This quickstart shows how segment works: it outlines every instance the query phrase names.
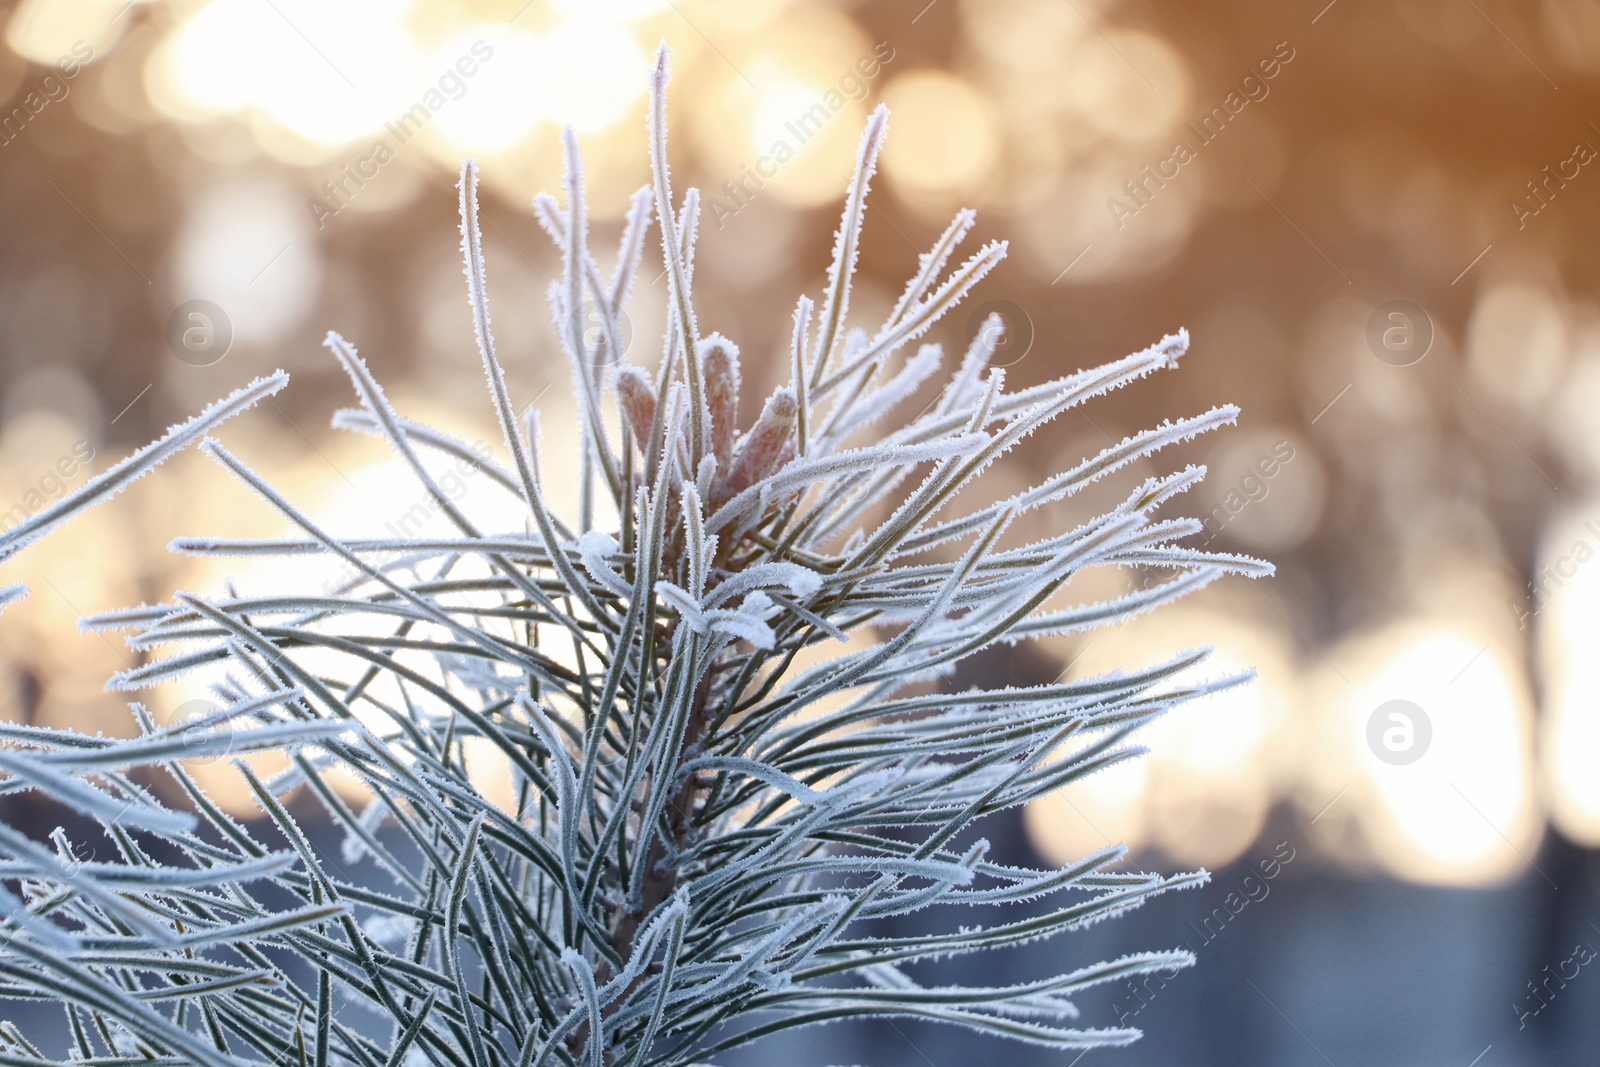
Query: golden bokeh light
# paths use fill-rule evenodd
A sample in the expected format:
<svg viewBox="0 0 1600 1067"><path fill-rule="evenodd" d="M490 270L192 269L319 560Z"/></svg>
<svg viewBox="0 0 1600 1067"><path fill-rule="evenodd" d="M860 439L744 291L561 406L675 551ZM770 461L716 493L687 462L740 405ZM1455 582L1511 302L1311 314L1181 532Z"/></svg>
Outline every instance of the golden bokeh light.
<svg viewBox="0 0 1600 1067"><path fill-rule="evenodd" d="M1531 411L1541 406L1562 377L1568 346L1568 331L1561 305L1545 286L1521 280L1492 284L1476 301L1465 341L1470 372L1486 394L1498 401Z"/></svg>
<svg viewBox="0 0 1600 1067"><path fill-rule="evenodd" d="M1543 814L1533 783L1531 693L1507 645L1503 619L1475 625L1458 617L1419 615L1386 624L1328 650L1329 664L1321 673L1322 709L1302 796L1304 809L1330 824L1322 830L1356 851L1351 861L1371 860L1399 878L1427 884L1464 885L1507 880L1525 871L1543 832ZM1402 755L1386 759L1378 753L1385 744ZM1398 764L1414 747L1422 754ZM1401 700L1421 711L1392 706Z"/></svg>
<svg viewBox="0 0 1600 1067"><path fill-rule="evenodd" d="M375 132L410 105L423 77L419 49L402 24L406 6L398 0L367 4L313 4L300 0L283 0L281 7L246 0L216 0L197 11L174 36L160 61L169 64L171 80L194 110L215 113L258 112L310 142L332 147ZM297 28L302 24L316 27L315 40Z"/></svg>
<svg viewBox="0 0 1600 1067"><path fill-rule="evenodd" d="M683 117L709 167L704 208L708 221L719 229L752 202L766 198L790 207L811 207L835 200L847 179L870 100L898 65L895 50L887 42L873 43L849 18L827 9L795 9L778 16L734 58L718 62L702 75L712 106L690 109Z"/></svg>
<svg viewBox="0 0 1600 1067"><path fill-rule="evenodd" d="M897 73L885 88L884 97L893 114L894 133L884 147L883 168L901 197L925 213L939 218L980 195L998 160L999 135L991 104L980 91L961 79L931 68Z"/></svg>
<svg viewBox="0 0 1600 1067"><path fill-rule="evenodd" d="M644 91L637 72L648 64L645 49L630 23L655 11L651 4L604 5L599 9L567 5L553 13L540 8L521 25L474 21L466 9L425 9L404 0L345 5L259 4L244 0L217 0L196 10L151 56L145 77L156 104L180 122L209 122L222 115L249 121L265 151L286 162L303 165L332 161L350 148L360 148L368 179L414 142L436 163L452 168L463 153L492 158L516 150L545 128L569 125L586 134L610 129L631 113Z"/></svg>
<svg viewBox="0 0 1600 1067"><path fill-rule="evenodd" d="M1029 803L1024 810L1024 824L1033 848L1050 863L1067 864L1080 860L1084 855L1116 843L1124 843L1131 849L1139 849L1147 840L1142 801L1149 772L1143 760L1132 760L1117 764Z"/></svg>
<svg viewBox="0 0 1600 1067"><path fill-rule="evenodd" d="M1190 100L1187 65L1175 49L1162 38L1135 31L1117 31L1078 50L1062 86L1079 114L1105 137L1126 142L1161 142L1180 124Z"/></svg>
<svg viewBox="0 0 1600 1067"><path fill-rule="evenodd" d="M1600 846L1600 778L1592 766L1600 747L1600 707L1594 695L1600 690L1600 661L1595 654L1600 645L1600 497L1591 494L1578 506L1560 517L1544 533L1528 597L1515 603L1520 624L1536 633L1546 712L1541 726L1540 753L1544 789L1555 825L1566 835L1588 847Z"/></svg>
<svg viewBox="0 0 1600 1067"><path fill-rule="evenodd" d="M41 65L53 66L65 57L74 57L85 63L105 56L114 48L132 20L125 17L130 4L123 0L21 0L5 25L5 42L15 53Z"/></svg>
<svg viewBox="0 0 1600 1067"><path fill-rule="evenodd" d="M1026 817L1031 839L1042 854L1054 859L1123 839L1130 847L1153 846L1179 864L1221 866L1238 857L1257 837L1280 787L1293 776L1296 756L1292 711L1299 693L1298 665L1291 645L1254 606L1224 592L1209 592L1106 633L1090 636L1076 648L1063 641L1060 655L1070 658L1069 678L1084 679L1114 670L1153 666L1187 650L1211 646L1213 655L1181 685L1257 671L1254 681L1176 706L1137 733L1130 743L1149 747L1150 753L1135 763L1100 772L1032 803Z"/></svg>

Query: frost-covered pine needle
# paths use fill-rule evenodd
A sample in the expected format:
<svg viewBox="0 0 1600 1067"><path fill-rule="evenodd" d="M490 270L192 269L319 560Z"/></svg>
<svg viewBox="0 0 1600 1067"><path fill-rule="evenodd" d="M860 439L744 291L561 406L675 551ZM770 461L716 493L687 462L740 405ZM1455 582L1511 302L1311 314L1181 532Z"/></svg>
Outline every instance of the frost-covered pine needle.
<svg viewBox="0 0 1600 1067"><path fill-rule="evenodd" d="M994 951L1071 931L1207 877L1127 872L1117 845L1061 870L1007 867L964 830L1141 751L1128 736L1175 705L1242 679L1190 680L1199 651L1138 672L1044 685L948 691L955 664L989 646L1120 622L1226 574L1263 575L1266 565L1185 545L1199 524L1156 512L1204 474L1191 466L1140 484L1107 515L1028 543L1006 538L1014 520L1236 416L1226 407L1140 433L997 503L966 509L960 492L1028 436L1093 398L1177 363L1188 342L1182 331L1119 361L1016 391L990 366L998 325L991 322L952 370L925 336L1006 254L1000 242L955 262L974 217L959 213L881 324L851 322L850 291L887 111L875 110L863 135L824 287L796 303L781 386L765 397L745 396L738 347L701 327L692 296L698 193L673 201L667 166L664 48L651 77L651 185L634 196L613 275L603 278L590 249L576 140L567 136L566 205L541 197L534 212L562 255L563 277L548 293L578 400L582 507L576 516L552 512L543 477L576 457L541 455L537 420L520 418L494 338L472 163L461 174L462 250L475 329L507 468L395 411L349 341L328 339L360 402L334 425L383 437L456 531L448 536L350 539L330 533L210 436L221 422L286 384L281 373L250 385L0 540L1 560L193 442L300 531L273 541L181 540L176 550L214 556L338 558L349 577L343 586L197 597L92 618L152 657L111 680L129 691L199 671L220 680L216 713L164 728L136 704L132 741L0 724L0 792L42 791L99 827L91 849L58 829L47 844L0 826L0 998L53 1005L77 1063L653 1067L701 1062L778 1030L861 1016L918 1018L1067 1050L1131 1042L1138 1031L1081 1024L1071 997L1086 987L1191 963L1184 951L1150 951L1011 986L923 986L918 961ZM667 332L656 367L622 363L623 315L655 218L668 284ZM519 530L491 532L428 473L440 456L471 465L527 512ZM250 827L225 815L194 782L185 760L231 756L267 822ZM1059 607L1072 575L1094 565L1161 569L1164 581L1105 603ZM973 907L974 922L888 937L875 921L954 904ZM47 1063L51 1038L0 1026L0 1063ZM290 799L322 812L344 841L330 853L290 812ZM511 800L492 800L481 770L485 750L511 771ZM288 769L264 781L240 757L265 751L286 756ZM914 395L943 371L949 380L918 415Z"/></svg>

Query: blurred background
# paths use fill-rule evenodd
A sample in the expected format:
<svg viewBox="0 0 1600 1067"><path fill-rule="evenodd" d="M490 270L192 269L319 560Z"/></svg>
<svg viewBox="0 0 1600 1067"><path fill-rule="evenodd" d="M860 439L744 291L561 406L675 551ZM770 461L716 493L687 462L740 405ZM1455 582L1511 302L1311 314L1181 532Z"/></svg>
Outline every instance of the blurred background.
<svg viewBox="0 0 1600 1067"><path fill-rule="evenodd" d="M359 346L405 414L494 443L463 291L453 185L463 155L481 165L494 324L516 396L561 414L566 384L544 293L559 263L528 209L535 192L560 190L560 127L579 133L598 245L614 243L631 192L645 181L644 78L657 41L672 45L671 148L677 183L704 191L696 293L703 325L736 339L756 380L779 378L795 295L819 291L858 134L875 102L891 106L891 132L871 199L857 308L885 309L955 210L979 210L978 237L1010 239L1012 256L934 336L958 351L990 312L1005 319L1009 385L1023 385L1123 355L1185 325L1195 341L1183 365L1061 421L998 475L1019 487L1154 422L1238 402L1241 426L1159 458L1145 473L1197 458L1211 473L1193 508L1208 546L1272 559L1275 579L1221 584L1124 628L984 657L965 680L1035 682L1151 663L1179 648L1215 645L1215 671L1255 664L1256 684L1184 709L1149 729L1150 758L1075 786L989 829L1004 859L1060 862L1123 839L1141 868L1209 867L1212 885L990 966L997 982L1137 949L1188 945L1199 965L1170 981L1105 989L1084 1001L1085 1023L1143 1027L1143 1043L1082 1056L1096 1064L1595 1064L1600 1026L1600 655L1600 3L1593 0L1213 0L934 0L869 4L778 0L367 0L26 0L0 14L0 519L13 526L212 399L279 365L295 376L289 391L225 432L240 452L334 529L399 515L412 503L379 444L326 429L349 387L319 342L333 328ZM35 592L0 618L0 715L44 725L127 732L126 706L100 686L132 653L74 624L84 614L219 585L221 575L160 550L176 534L271 535L277 520L197 455L187 455L6 568ZM742 1063L1078 1062L906 1024L825 1028L759 1046ZM631 360L654 363L666 288L649 254L631 320ZM252 806L216 767L211 788L240 814ZM1126 578L1096 575L1084 593L1110 596ZM181 691L154 700L158 715L181 714ZM1121 500L1122 485L1075 507Z"/></svg>

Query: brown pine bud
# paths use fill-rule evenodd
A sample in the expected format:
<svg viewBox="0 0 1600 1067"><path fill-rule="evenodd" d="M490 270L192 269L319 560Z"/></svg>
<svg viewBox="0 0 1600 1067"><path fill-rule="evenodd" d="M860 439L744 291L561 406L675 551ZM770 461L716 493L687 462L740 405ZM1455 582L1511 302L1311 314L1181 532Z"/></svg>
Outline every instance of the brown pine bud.
<svg viewBox="0 0 1600 1067"><path fill-rule="evenodd" d="M744 440L738 455L728 473L726 480L731 493L736 494L774 473L787 455L793 457L791 439L796 421L798 406L794 393L789 388L780 388L767 401L760 417Z"/></svg>
<svg viewBox="0 0 1600 1067"><path fill-rule="evenodd" d="M712 448L720 471L726 474L732 461L740 383L740 373L737 347L718 334L710 334L701 344L702 372Z"/></svg>
<svg viewBox="0 0 1600 1067"><path fill-rule="evenodd" d="M619 406L623 416L630 428L641 455L647 452L656 411L657 399L648 377L638 368L624 365L618 372L616 383Z"/></svg>

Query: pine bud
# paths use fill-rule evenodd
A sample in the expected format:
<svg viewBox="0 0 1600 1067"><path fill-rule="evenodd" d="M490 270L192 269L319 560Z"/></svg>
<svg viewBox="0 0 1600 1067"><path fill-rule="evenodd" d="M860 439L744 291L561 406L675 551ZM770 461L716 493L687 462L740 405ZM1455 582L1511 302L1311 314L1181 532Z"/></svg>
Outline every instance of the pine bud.
<svg viewBox="0 0 1600 1067"><path fill-rule="evenodd" d="M646 453L656 412L657 398L648 377L638 367L624 366L618 372L616 383L619 405L623 416L631 430L636 444L641 454Z"/></svg>
<svg viewBox="0 0 1600 1067"><path fill-rule="evenodd" d="M732 459L740 384L740 373L737 347L719 334L711 334L701 342L702 373L710 429L712 450L722 471L727 472Z"/></svg>
<svg viewBox="0 0 1600 1067"><path fill-rule="evenodd" d="M796 421L798 406L794 393L789 388L780 388L768 399L761 415L745 439L737 457L727 475L728 488L736 494L776 472L787 448L789 456L793 454L790 442Z"/></svg>

